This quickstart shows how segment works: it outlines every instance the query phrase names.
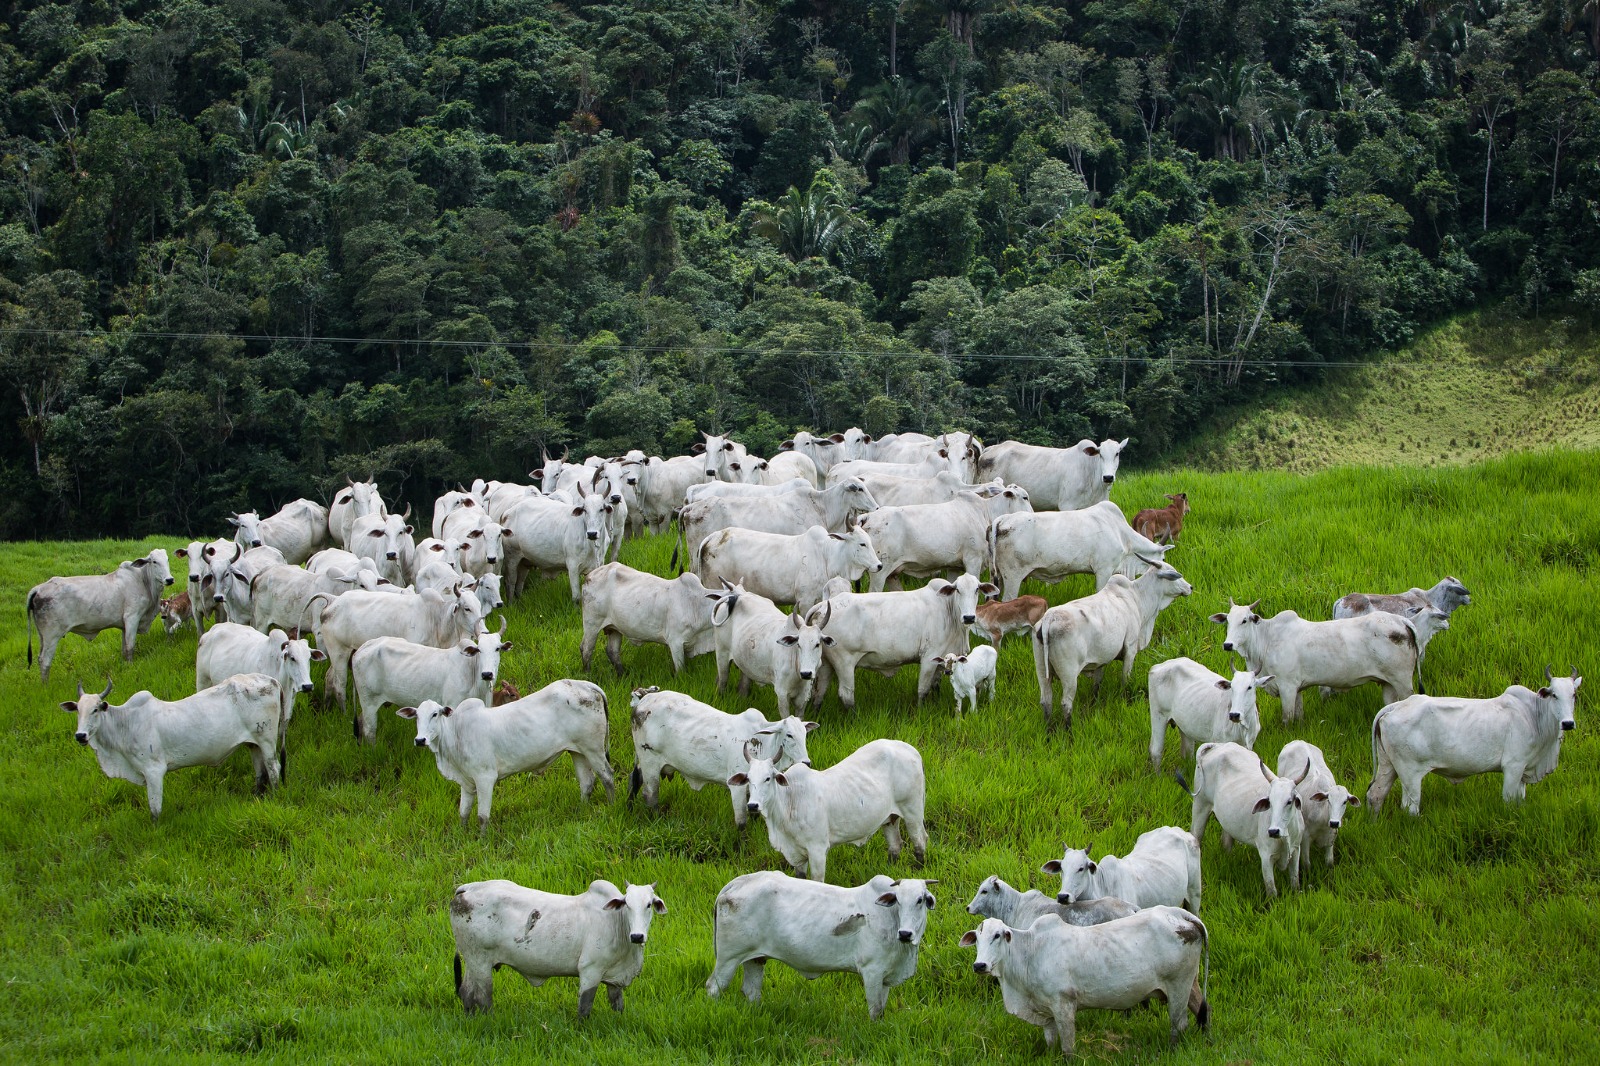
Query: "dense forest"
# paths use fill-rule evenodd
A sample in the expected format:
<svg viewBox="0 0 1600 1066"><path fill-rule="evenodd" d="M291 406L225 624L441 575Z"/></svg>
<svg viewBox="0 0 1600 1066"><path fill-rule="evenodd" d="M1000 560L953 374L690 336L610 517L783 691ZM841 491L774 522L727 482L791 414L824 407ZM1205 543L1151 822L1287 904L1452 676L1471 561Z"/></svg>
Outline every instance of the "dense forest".
<svg viewBox="0 0 1600 1066"><path fill-rule="evenodd" d="M683 451L700 429L727 430L764 452L795 428L965 428L1042 443L1131 434L1133 462L1178 441L1210 410L1407 339L1420 324L1489 298L1523 310L1600 311L1600 0L717 0L410 0L383 5L337 0L25 0L0 5L4 140L0 153L0 421L0 535L213 529L229 507L267 506L375 471L391 494L428 500L443 482L476 474L520 479L544 449Z"/></svg>

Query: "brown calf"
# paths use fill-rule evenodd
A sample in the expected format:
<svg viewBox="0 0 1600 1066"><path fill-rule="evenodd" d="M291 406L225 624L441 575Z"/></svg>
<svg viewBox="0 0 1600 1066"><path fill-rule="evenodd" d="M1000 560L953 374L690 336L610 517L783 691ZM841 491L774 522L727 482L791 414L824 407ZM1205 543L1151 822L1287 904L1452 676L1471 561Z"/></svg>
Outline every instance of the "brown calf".
<svg viewBox="0 0 1600 1066"><path fill-rule="evenodd" d="M1183 516L1191 510L1185 493L1164 496L1171 502L1166 508L1140 510L1132 522L1134 530L1156 543L1174 544L1182 530Z"/></svg>
<svg viewBox="0 0 1600 1066"><path fill-rule="evenodd" d="M510 681L502 679L495 689L492 695L492 706L499 706L513 702L521 698L520 692Z"/></svg>
<svg viewBox="0 0 1600 1066"><path fill-rule="evenodd" d="M192 618L191 601L188 591L183 591L173 596L160 600L159 613L168 636Z"/></svg>
<svg viewBox="0 0 1600 1066"><path fill-rule="evenodd" d="M1046 600L1040 596L1028 595L1005 601L981 603L976 608L977 621L971 626L972 630L988 638L998 652L1006 635L1013 632L1030 630L1049 607Z"/></svg>

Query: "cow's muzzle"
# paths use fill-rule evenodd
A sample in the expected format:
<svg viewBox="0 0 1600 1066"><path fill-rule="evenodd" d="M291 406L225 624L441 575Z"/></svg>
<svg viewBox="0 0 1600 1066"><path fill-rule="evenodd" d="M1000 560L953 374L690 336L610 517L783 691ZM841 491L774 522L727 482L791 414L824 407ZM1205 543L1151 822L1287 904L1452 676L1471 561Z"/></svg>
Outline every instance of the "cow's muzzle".
<svg viewBox="0 0 1600 1066"><path fill-rule="evenodd" d="M171 577L167 577L164 582L165 585L169 586L174 583L174 579Z"/></svg>
<svg viewBox="0 0 1600 1066"><path fill-rule="evenodd" d="M485 681L494 681L494 673L485 671L481 673L481 679Z"/></svg>
<svg viewBox="0 0 1600 1066"><path fill-rule="evenodd" d="M1070 905L1072 901L1069 893L1062 892L1057 895L1056 900L1058 904L1065 905Z"/></svg>
<svg viewBox="0 0 1600 1066"><path fill-rule="evenodd" d="M419 737L414 739L414 745L417 747L427 747L427 742L426 738Z"/></svg>
<svg viewBox="0 0 1600 1066"><path fill-rule="evenodd" d="M1329 827L1336 830L1341 826L1341 822L1337 820L1329 820Z"/></svg>
<svg viewBox="0 0 1600 1066"><path fill-rule="evenodd" d="M642 932L634 932L630 934L630 941L635 944L644 944L647 938L646 934Z"/></svg>
<svg viewBox="0 0 1600 1066"><path fill-rule="evenodd" d="M1268 828L1268 834L1269 838L1277 839L1281 837L1282 833L1281 828Z"/></svg>
<svg viewBox="0 0 1600 1066"><path fill-rule="evenodd" d="M488 565L496 565L498 562L498 557L490 556L485 558Z"/></svg>
<svg viewBox="0 0 1600 1066"><path fill-rule="evenodd" d="M219 603L219 604L224 602L224 595L220 594L215 594L213 598L215 603Z"/></svg>
<svg viewBox="0 0 1600 1066"><path fill-rule="evenodd" d="M1575 728L1575 721L1569 720L1561 722L1561 727L1563 731L1569 731Z"/></svg>
<svg viewBox="0 0 1600 1066"><path fill-rule="evenodd" d="M393 561L397 560L398 556L397 552L391 551L386 553L386 560Z"/></svg>
<svg viewBox="0 0 1600 1066"><path fill-rule="evenodd" d="M76 741L81 745L87 746L88 742L88 735L84 732L76 732L75 737Z"/></svg>
<svg viewBox="0 0 1600 1066"><path fill-rule="evenodd" d="M901 943L912 943L914 935L911 930L902 929L898 931L898 938Z"/></svg>
<svg viewBox="0 0 1600 1066"><path fill-rule="evenodd" d="M303 693L310 693L314 691L314 686L312 682L308 682L303 684L299 687L299 691Z"/></svg>
<svg viewBox="0 0 1600 1066"><path fill-rule="evenodd" d="M1234 711L1230 711L1228 715L1228 719L1230 722L1237 723L1242 720L1240 712Z"/></svg>
<svg viewBox="0 0 1600 1066"><path fill-rule="evenodd" d="M199 583L200 579L199 575L190 575L188 579L190 583Z"/></svg>
<svg viewBox="0 0 1600 1066"><path fill-rule="evenodd" d="M1104 484L1110 484L1114 483L1115 479L1115 475L1104 475L1102 480Z"/></svg>
<svg viewBox="0 0 1600 1066"><path fill-rule="evenodd" d="M262 547L262 541L258 540L252 540L251 544L252 548Z"/></svg>
<svg viewBox="0 0 1600 1066"><path fill-rule="evenodd" d="M963 624L971 625L976 621L976 616L971 614L963 615L962 620Z"/></svg>
<svg viewBox="0 0 1600 1066"><path fill-rule="evenodd" d="M598 540L598 531L588 531L586 535L589 540Z"/></svg>
<svg viewBox="0 0 1600 1066"><path fill-rule="evenodd" d="M979 961L973 963L973 971L980 974L984 974L988 972L989 967L987 963Z"/></svg>
<svg viewBox="0 0 1600 1066"><path fill-rule="evenodd" d="M801 671L800 674L801 679L805 680L809 680L813 679L814 673L811 671Z"/></svg>
<svg viewBox="0 0 1600 1066"><path fill-rule="evenodd" d="M760 809L759 804L755 802L749 802L747 805L747 812L753 814L760 814Z"/></svg>
<svg viewBox="0 0 1600 1066"><path fill-rule="evenodd" d="M1234 646L1232 642L1224 642L1223 647L1224 651L1229 652L1234 651Z"/></svg>

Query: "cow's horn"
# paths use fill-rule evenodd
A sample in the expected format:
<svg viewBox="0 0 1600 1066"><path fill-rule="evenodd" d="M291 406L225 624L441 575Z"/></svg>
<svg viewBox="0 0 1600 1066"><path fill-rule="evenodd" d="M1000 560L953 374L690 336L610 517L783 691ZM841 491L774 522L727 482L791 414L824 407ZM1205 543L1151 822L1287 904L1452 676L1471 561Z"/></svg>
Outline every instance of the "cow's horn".
<svg viewBox="0 0 1600 1066"><path fill-rule="evenodd" d="M1547 682L1553 680L1552 664L1547 664L1545 671Z"/></svg>
<svg viewBox="0 0 1600 1066"><path fill-rule="evenodd" d="M1258 759L1258 764L1262 773L1264 778L1270 783L1274 780L1274 776L1269 771L1264 761Z"/></svg>
<svg viewBox="0 0 1600 1066"><path fill-rule="evenodd" d="M236 542L236 549L234 554L230 560L230 564L237 561L241 556L243 551L242 546Z"/></svg>
<svg viewBox="0 0 1600 1066"><path fill-rule="evenodd" d="M106 700L112 691L113 683L111 676L108 673L107 684L100 694L100 697L102 701Z"/></svg>
<svg viewBox="0 0 1600 1066"><path fill-rule="evenodd" d="M795 611L790 614L792 628L799 629L803 628L804 623L799 612Z"/></svg>
<svg viewBox="0 0 1600 1066"><path fill-rule="evenodd" d="M1571 679L1576 681L1579 677L1578 669L1575 664L1572 668L1571 675L1570 674Z"/></svg>
<svg viewBox="0 0 1600 1066"><path fill-rule="evenodd" d="M77 687L77 697L80 701L84 693L84 690L81 682L78 682Z"/></svg>
<svg viewBox="0 0 1600 1066"><path fill-rule="evenodd" d="M831 618L831 600L824 603L824 613L821 621L817 624L818 628L825 628Z"/></svg>
<svg viewBox="0 0 1600 1066"><path fill-rule="evenodd" d="M497 633L498 636L503 636L506 631L508 624L508 620L502 612L501 617L501 625Z"/></svg>
<svg viewBox="0 0 1600 1066"><path fill-rule="evenodd" d="M732 592L734 587L725 577L720 578L725 590Z"/></svg>
<svg viewBox="0 0 1600 1066"><path fill-rule="evenodd" d="M402 516L402 520L408 520L411 514L412 506L410 502L408 502Z"/></svg>
<svg viewBox="0 0 1600 1066"><path fill-rule="evenodd" d="M1303 782L1308 775L1311 768L1311 760L1308 755L1306 767L1294 780L1294 784L1298 786L1299 784Z"/></svg>

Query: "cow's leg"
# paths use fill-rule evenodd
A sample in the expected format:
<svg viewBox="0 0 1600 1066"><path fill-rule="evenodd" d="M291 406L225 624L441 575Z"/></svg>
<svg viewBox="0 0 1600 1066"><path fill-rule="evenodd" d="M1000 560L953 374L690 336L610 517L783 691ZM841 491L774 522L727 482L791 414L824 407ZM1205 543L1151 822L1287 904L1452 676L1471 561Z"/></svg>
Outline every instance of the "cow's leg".
<svg viewBox="0 0 1600 1066"><path fill-rule="evenodd" d="M1423 779L1427 771L1412 767L1407 767L1405 773L1400 776L1400 781L1402 793L1402 803L1411 815L1419 815Z"/></svg>
<svg viewBox="0 0 1600 1066"><path fill-rule="evenodd" d="M576 559L568 563L567 569L569 580L569 587L571 598L574 603L581 603L580 596L581 565ZM589 993L592 1001L593 990Z"/></svg>
<svg viewBox="0 0 1600 1066"><path fill-rule="evenodd" d="M1298 682L1290 681L1286 684L1280 679L1280 690L1284 722L1300 721L1302 714L1302 693Z"/></svg>
<svg viewBox="0 0 1600 1066"><path fill-rule="evenodd" d="M1064 996L1057 1001L1053 1012L1059 1048L1064 1058L1071 1059L1075 1053L1075 1021L1076 1003Z"/></svg>
<svg viewBox="0 0 1600 1066"><path fill-rule="evenodd" d="M730 655L721 648L720 641L716 652L717 668L717 690L719 694L725 693L729 674Z"/></svg>
<svg viewBox="0 0 1600 1066"><path fill-rule="evenodd" d="M902 836L899 823L901 818L896 814L891 814L883 828L889 861L893 862L897 861L902 850Z"/></svg>
<svg viewBox="0 0 1600 1066"><path fill-rule="evenodd" d="M869 575L869 592L876 593L884 591L887 580L891 576L892 564L885 561L883 569Z"/></svg>
<svg viewBox="0 0 1600 1066"><path fill-rule="evenodd" d="M1380 737L1375 745L1376 754L1374 778L1366 793L1366 802L1370 813L1375 816L1381 809L1384 802L1396 779L1396 772L1391 759L1384 747Z"/></svg>
<svg viewBox="0 0 1600 1066"><path fill-rule="evenodd" d="M493 793L497 779L494 773L474 778L474 783L477 801L477 815L480 834L486 832L490 817Z"/></svg>
<svg viewBox="0 0 1600 1066"><path fill-rule="evenodd" d="M741 699L747 699L748 697L751 685L751 678L747 672L741 669L741 678L738 691ZM783 693L779 692L777 693L780 703L785 702ZM786 711L784 716L787 716Z"/></svg>
<svg viewBox="0 0 1600 1066"><path fill-rule="evenodd" d="M164 775L166 771L164 764L142 769L147 792L147 802L153 821L158 820L163 806Z"/></svg>
<svg viewBox="0 0 1600 1066"><path fill-rule="evenodd" d="M486 959L462 958L457 956L458 976L457 992L467 1014L492 1011L493 993L493 966Z"/></svg>
<svg viewBox="0 0 1600 1066"><path fill-rule="evenodd" d="M1519 803L1525 798L1525 784L1523 779L1525 770L1525 764L1518 762L1509 761L1503 765L1503 783L1502 790L1503 800L1507 803Z"/></svg>
<svg viewBox="0 0 1600 1066"><path fill-rule="evenodd" d="M824 657L820 665L810 693L810 705L813 710L819 710L825 698L827 690L833 678L833 670L828 659Z"/></svg>
<svg viewBox="0 0 1600 1066"><path fill-rule="evenodd" d="M1299 845L1293 847L1289 856L1288 866L1291 890L1297 892L1301 891L1301 856L1306 851L1303 840Z"/></svg>
<svg viewBox="0 0 1600 1066"><path fill-rule="evenodd" d="M593 790L593 780L597 778L604 789L608 803L615 802L615 779L605 752L602 750L583 753L583 761L587 764L591 777L589 793L583 798L589 799Z"/></svg>
<svg viewBox="0 0 1600 1066"><path fill-rule="evenodd" d="M589 760L581 754L573 753L573 765L576 778L579 785L581 798L587 803L591 798L596 780L595 771Z"/></svg>
<svg viewBox="0 0 1600 1066"><path fill-rule="evenodd" d="M743 830L748 822L748 786L730 785L729 789L733 810L733 815L736 827Z"/></svg>
<svg viewBox="0 0 1600 1066"><path fill-rule="evenodd" d="M599 981L592 984L585 983L580 980L580 993L578 1007L578 1017L583 1020L588 1017L592 1009L594 999L599 987Z"/></svg>
<svg viewBox="0 0 1600 1066"><path fill-rule="evenodd" d="M43 628L39 628L40 644L40 659L39 659L42 682L47 683L52 662L62 634L47 631Z"/></svg>
<svg viewBox="0 0 1600 1066"><path fill-rule="evenodd" d="M1168 1004L1170 1033L1170 1044L1175 1047L1181 1035L1188 1026L1189 998L1179 985L1164 989Z"/></svg>
<svg viewBox="0 0 1600 1066"><path fill-rule="evenodd" d="M1197 791L1193 799L1191 817L1191 834L1198 845L1203 843L1203 835L1212 813L1213 805L1209 797Z"/></svg>
<svg viewBox="0 0 1600 1066"><path fill-rule="evenodd" d="M749 1002L760 1002L766 960L763 956L744 961L743 968L742 985L741 990Z"/></svg>
<svg viewBox="0 0 1600 1066"><path fill-rule="evenodd" d="M137 615L124 616L122 630L122 656L125 662L132 662L135 642L138 634L138 624L140 620Z"/></svg>
<svg viewBox="0 0 1600 1066"><path fill-rule="evenodd" d="M997 576L1002 588L1002 601L1008 601L1016 598L1020 590L1020 586L1026 574L1019 572L1006 572L1002 578Z"/></svg>
<svg viewBox="0 0 1600 1066"><path fill-rule="evenodd" d="M1047 652L1036 631L1030 636L1030 644L1034 657L1036 680L1039 691L1039 702L1046 730L1052 726L1052 712L1054 701L1054 684L1048 674Z"/></svg>
<svg viewBox="0 0 1600 1066"><path fill-rule="evenodd" d="M667 644L673 665L674 674L681 674L685 666L687 658L687 645L681 641L672 641ZM616 642L617 656L614 662L620 675L621 672L620 655L620 646L621 638L619 634Z"/></svg>
<svg viewBox="0 0 1600 1066"><path fill-rule="evenodd" d="M1165 732L1168 724L1168 717L1164 712L1152 707L1150 711L1150 723L1151 737L1149 747L1150 758L1152 769L1159 771L1164 751ZM1188 753L1186 749L1183 753L1185 763Z"/></svg>
<svg viewBox="0 0 1600 1066"><path fill-rule="evenodd" d="M592 656L601 630L584 624L580 647L580 657L583 670L587 673L591 668Z"/></svg>
<svg viewBox="0 0 1600 1066"><path fill-rule="evenodd" d="M1270 898L1274 898L1278 895L1275 880L1274 864L1272 858L1271 849L1265 848L1259 850L1262 873L1266 895Z"/></svg>
<svg viewBox="0 0 1600 1066"><path fill-rule="evenodd" d="M847 659L838 665L837 669L838 679L838 694L841 706L848 711L855 707L855 660Z"/></svg>
<svg viewBox="0 0 1600 1066"><path fill-rule="evenodd" d="M369 746L376 745L377 718L379 707L382 701L374 704L364 695L358 692L358 698L360 702L360 714L358 732L363 743Z"/></svg>
<svg viewBox="0 0 1600 1066"><path fill-rule="evenodd" d="M917 694L917 699L919 703L927 697L937 682L938 676L937 669L929 661L925 660L919 664L919 670Z"/></svg>
<svg viewBox="0 0 1600 1066"><path fill-rule="evenodd" d="M616 674L620 676L624 671L621 654L623 638L620 633L613 632L607 635L606 654L613 667ZM679 661L675 656L674 663L675 672L682 669Z"/></svg>
<svg viewBox="0 0 1600 1066"><path fill-rule="evenodd" d="M608 983L606 985L609 1005L614 1012L619 1014L623 1012L624 985Z"/></svg>
<svg viewBox="0 0 1600 1066"><path fill-rule="evenodd" d="M471 783L460 785L459 818L461 826L465 830L470 812L476 796L475 788Z"/></svg>
<svg viewBox="0 0 1600 1066"><path fill-rule="evenodd" d="M804 868L806 877L821 882L825 882L825 878L828 845L824 842L820 848L808 848L805 855Z"/></svg>
<svg viewBox="0 0 1600 1066"><path fill-rule="evenodd" d="M247 745L252 763L254 779L254 793L258 796L265 794L267 787L267 773L262 751L259 745Z"/></svg>
<svg viewBox="0 0 1600 1066"><path fill-rule="evenodd" d="M919 866L925 862L927 852L928 840L921 801L921 797L916 797L913 805L908 803L902 813L902 819L905 825L905 832L911 843L914 857Z"/></svg>
<svg viewBox="0 0 1600 1066"><path fill-rule="evenodd" d="M871 965L861 971L863 983L870 1019L875 1021L881 1018L885 1008L889 989L885 983L885 969L880 965Z"/></svg>

